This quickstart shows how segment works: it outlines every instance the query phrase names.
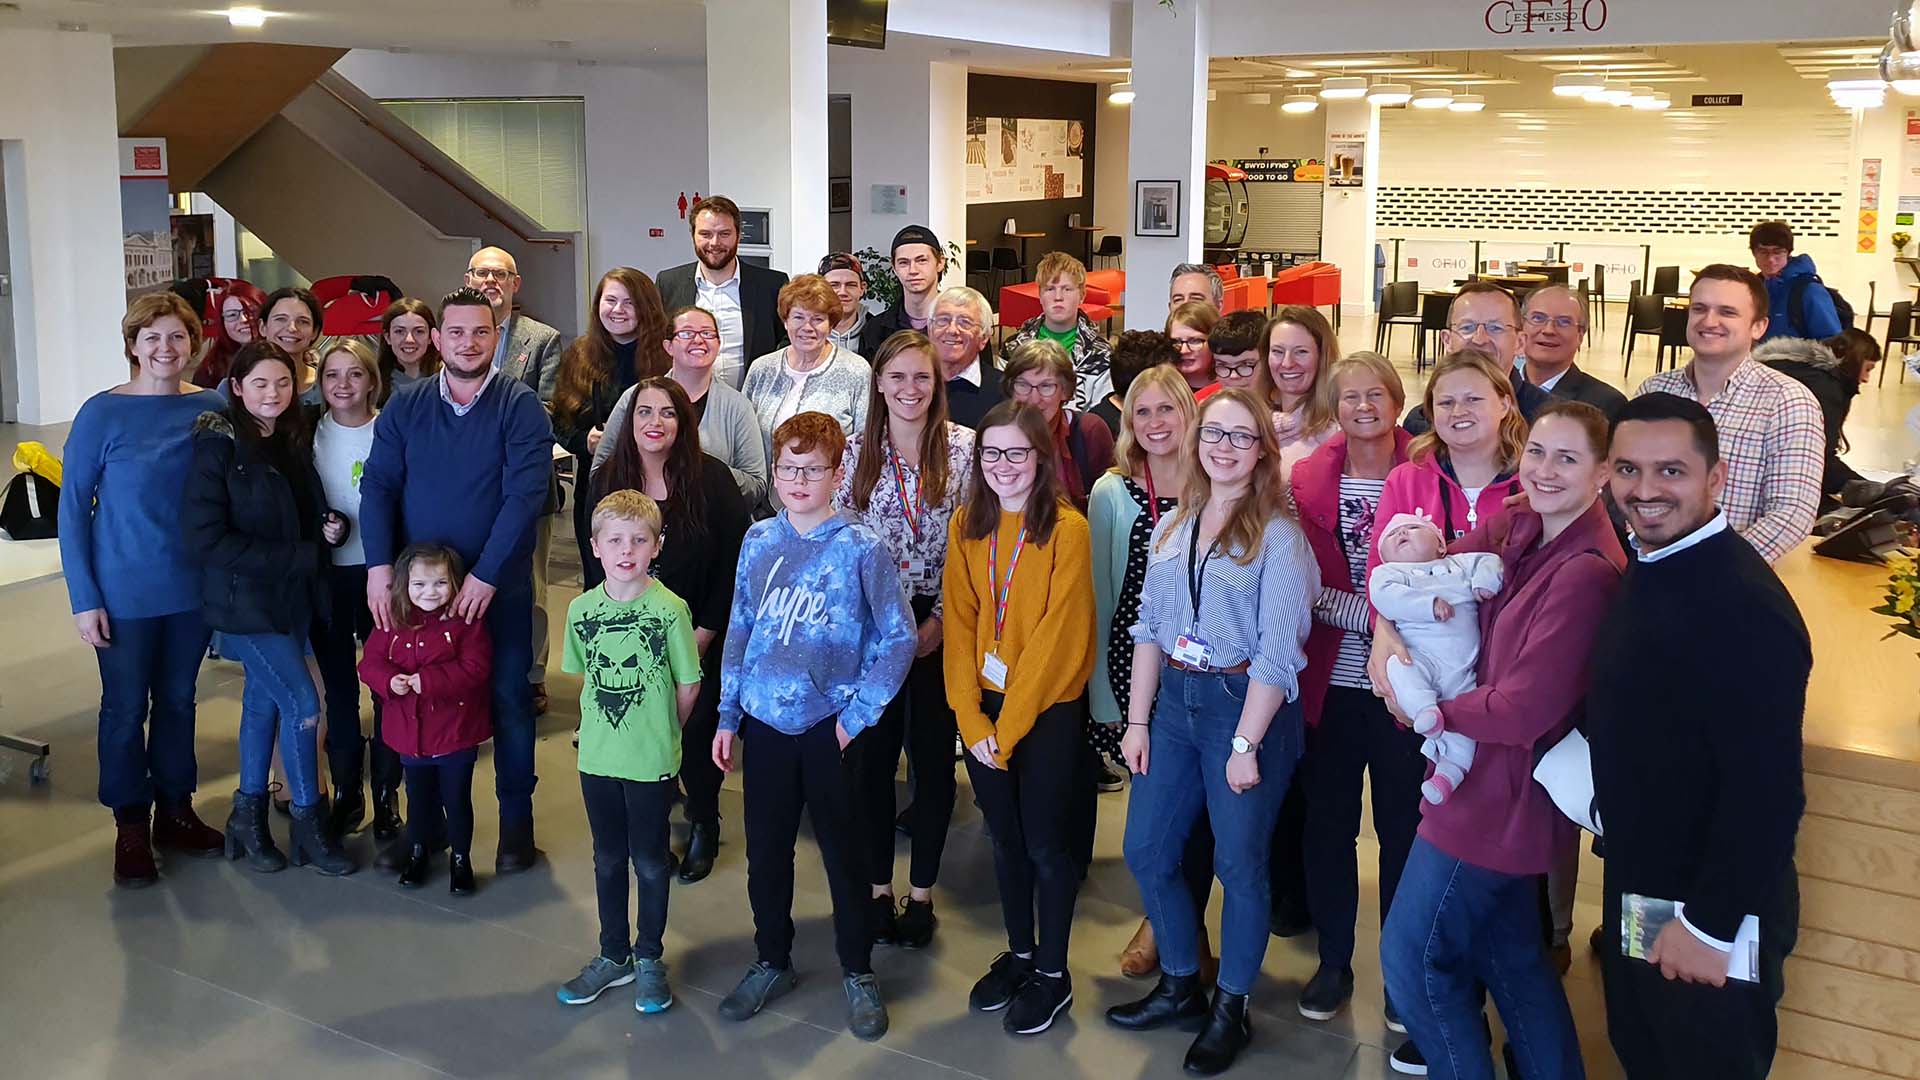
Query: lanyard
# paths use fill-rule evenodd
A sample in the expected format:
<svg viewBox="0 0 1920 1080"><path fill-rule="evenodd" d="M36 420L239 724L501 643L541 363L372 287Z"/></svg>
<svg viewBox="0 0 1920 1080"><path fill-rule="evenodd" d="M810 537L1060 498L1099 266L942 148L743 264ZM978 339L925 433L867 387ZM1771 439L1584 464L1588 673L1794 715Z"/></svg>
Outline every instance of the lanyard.
<svg viewBox="0 0 1920 1080"><path fill-rule="evenodd" d="M989 538L989 584L994 593L995 608L994 615L994 639L996 648L1001 640L1005 616L1010 596L1011 582L1027 536L1027 529L1023 524L1017 536L1004 581L999 581L997 573L997 529Z"/></svg>
<svg viewBox="0 0 1920 1080"><path fill-rule="evenodd" d="M900 499L907 522L916 541L921 538L920 521L924 513L924 486L916 482L914 498L909 499L905 474L896 451L889 445L888 455L893 471Z"/></svg>
<svg viewBox="0 0 1920 1080"><path fill-rule="evenodd" d="M1198 534L1200 530L1200 518L1196 514L1190 538L1187 565L1189 592L1195 627L1197 628L1206 566L1217 549L1217 537L1210 543L1205 556L1201 558L1198 553Z"/></svg>
<svg viewBox="0 0 1920 1080"><path fill-rule="evenodd" d="M1152 526L1156 527L1160 516L1155 489L1150 466L1144 470L1144 484L1148 501L1147 508Z"/></svg>

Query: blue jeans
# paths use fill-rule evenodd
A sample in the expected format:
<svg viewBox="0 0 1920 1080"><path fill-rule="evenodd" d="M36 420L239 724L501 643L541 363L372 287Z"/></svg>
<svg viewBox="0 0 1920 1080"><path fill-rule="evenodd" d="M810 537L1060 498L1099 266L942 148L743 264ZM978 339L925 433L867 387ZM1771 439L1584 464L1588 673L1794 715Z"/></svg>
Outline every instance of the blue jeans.
<svg viewBox="0 0 1920 1080"><path fill-rule="evenodd" d="M110 644L96 650L102 685L97 742L99 766L98 800L112 809L150 805L157 798L172 803L187 799L198 785L194 745L196 679L210 633L198 609L151 618L109 618Z"/></svg>
<svg viewBox="0 0 1920 1080"><path fill-rule="evenodd" d="M534 764L535 730L531 687L527 676L533 660L532 630L533 596L529 579L503 585L495 594L484 618L492 639L493 736L497 802L501 822L530 823L533 815L532 796L537 779Z"/></svg>
<svg viewBox="0 0 1920 1080"><path fill-rule="evenodd" d="M1275 822L1302 747L1302 708L1296 698L1278 710L1257 753L1261 782L1243 794L1235 794L1226 782L1226 765L1247 692L1247 676L1191 672L1164 667L1153 712L1147 772L1133 780L1124 844L1124 860L1140 886L1145 911L1153 927L1163 972L1185 976L1198 971L1199 913L1181 871L1181 854L1188 837L1204 807L1215 837L1213 869L1222 886L1223 906L1218 985L1223 992L1246 995L1258 973L1268 944L1270 917L1269 850Z"/></svg>
<svg viewBox="0 0 1920 1080"><path fill-rule="evenodd" d="M1536 875L1511 875L1481 868L1448 855L1422 837L1415 838L1382 932L1381 961L1389 995L1436 1079L1492 1080L1495 1072L1482 1017L1482 984L1491 993L1523 1075L1579 1080L1585 1073L1568 1002L1545 953Z"/></svg>
<svg viewBox="0 0 1920 1080"><path fill-rule="evenodd" d="M253 797L266 794L276 736L280 747L291 802L297 807L309 807L319 803L316 732L321 706L306 660L307 653L304 634L223 634L223 648L243 665L245 676L238 741L240 761L239 792Z"/></svg>

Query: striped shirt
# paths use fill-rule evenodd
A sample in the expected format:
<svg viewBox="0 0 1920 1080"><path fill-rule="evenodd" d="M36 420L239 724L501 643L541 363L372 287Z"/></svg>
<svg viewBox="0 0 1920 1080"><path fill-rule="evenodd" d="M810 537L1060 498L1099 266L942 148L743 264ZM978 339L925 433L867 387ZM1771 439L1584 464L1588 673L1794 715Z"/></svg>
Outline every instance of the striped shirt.
<svg viewBox="0 0 1920 1080"><path fill-rule="evenodd" d="M1371 690L1367 667L1371 643L1371 613L1367 598L1367 571L1368 551L1374 529L1375 515L1384 486L1385 480L1342 476L1340 482L1338 529L1337 536L1348 564L1353 592L1340 594L1347 601L1340 605L1346 618L1337 622L1323 609L1321 619L1348 630L1341 640L1330 678L1332 685ZM1323 602L1327 593L1338 591L1322 588Z"/></svg>
<svg viewBox="0 0 1920 1080"><path fill-rule="evenodd" d="M1797 381L1747 357L1735 369L1720 394L1705 404L1718 429L1720 455L1727 464L1727 481L1719 503L1730 524L1771 564L1806 539L1815 521L1825 463L1823 417L1815 397ZM1662 391L1698 402L1699 394L1691 365L1655 375L1642 382L1635 396Z"/></svg>
<svg viewBox="0 0 1920 1080"><path fill-rule="evenodd" d="M1162 517L1150 545L1140 617L1130 630L1135 643L1155 642L1167 656L1173 656L1176 639L1184 633L1207 641L1213 668L1230 668L1246 662L1251 680L1283 689L1288 700L1298 697L1298 674L1305 665L1304 646L1310 627L1312 602L1320 591L1318 567L1295 519L1280 515L1266 523L1260 551L1245 565L1235 561L1227 551L1199 552L1195 562L1202 562L1199 612L1196 616L1189 580L1189 540L1198 522L1196 516Z"/></svg>

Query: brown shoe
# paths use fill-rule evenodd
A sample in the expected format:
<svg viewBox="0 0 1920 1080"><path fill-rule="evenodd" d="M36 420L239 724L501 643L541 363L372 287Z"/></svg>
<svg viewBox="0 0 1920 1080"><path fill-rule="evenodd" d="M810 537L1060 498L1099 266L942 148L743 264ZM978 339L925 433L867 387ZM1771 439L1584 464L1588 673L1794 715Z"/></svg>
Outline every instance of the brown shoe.
<svg viewBox="0 0 1920 1080"><path fill-rule="evenodd" d="M177 803L160 803L154 818L151 840L154 845L202 858L219 857L225 844L223 834L204 823L196 814L190 801L184 800Z"/></svg>
<svg viewBox="0 0 1920 1080"><path fill-rule="evenodd" d="M532 705L535 716L545 715L548 710L549 704L549 696L544 682L532 683Z"/></svg>
<svg viewBox="0 0 1920 1080"><path fill-rule="evenodd" d="M149 806L141 805L115 809L117 835L114 850L114 879L116 884L125 888L143 888L157 883L159 879L157 864L152 850L152 832Z"/></svg>
<svg viewBox="0 0 1920 1080"><path fill-rule="evenodd" d="M1130 978L1140 978L1158 971L1159 957L1151 923L1143 917L1135 934L1120 956L1120 970L1123 976Z"/></svg>
<svg viewBox="0 0 1920 1080"><path fill-rule="evenodd" d="M1199 966L1198 975L1202 986L1213 986L1216 981L1219 963L1212 949L1207 929L1204 924L1200 927L1197 948L1197 954L1199 958Z"/></svg>

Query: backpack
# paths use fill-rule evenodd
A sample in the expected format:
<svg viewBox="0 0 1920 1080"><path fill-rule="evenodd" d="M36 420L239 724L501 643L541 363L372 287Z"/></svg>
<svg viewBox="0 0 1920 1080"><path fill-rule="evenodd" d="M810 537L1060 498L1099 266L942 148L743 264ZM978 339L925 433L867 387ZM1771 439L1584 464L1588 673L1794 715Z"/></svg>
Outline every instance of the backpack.
<svg viewBox="0 0 1920 1080"><path fill-rule="evenodd" d="M13 475L0 498L0 536L13 541L48 539L57 536L57 517L60 489L54 482L34 472L24 472Z"/></svg>
<svg viewBox="0 0 1920 1080"><path fill-rule="evenodd" d="M1829 295L1843 331L1854 326L1854 309L1838 290L1826 285L1817 274L1793 280L1788 297L1788 314L1797 337L1811 336L1804 332L1806 324L1805 294L1810 287L1817 284Z"/></svg>

